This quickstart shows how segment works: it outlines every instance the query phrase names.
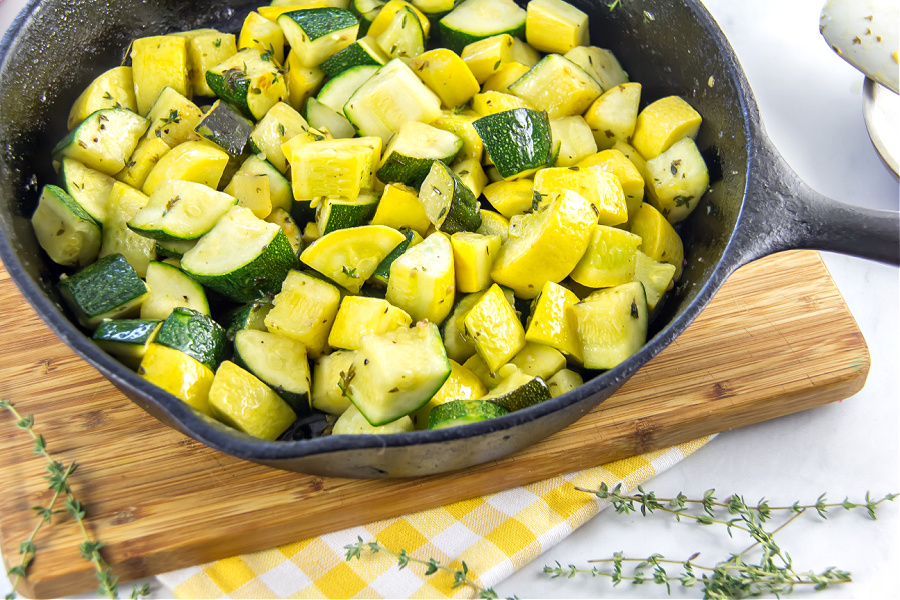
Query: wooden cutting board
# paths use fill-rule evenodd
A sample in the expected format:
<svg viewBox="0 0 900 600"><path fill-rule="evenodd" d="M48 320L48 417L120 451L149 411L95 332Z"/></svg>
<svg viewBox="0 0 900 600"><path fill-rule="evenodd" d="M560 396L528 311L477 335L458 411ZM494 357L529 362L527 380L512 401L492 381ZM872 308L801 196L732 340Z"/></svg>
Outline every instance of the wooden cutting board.
<svg viewBox="0 0 900 600"><path fill-rule="evenodd" d="M36 428L58 460L80 464L70 485L87 506L91 533L107 544L103 552L117 575L128 580L289 542L504 489L847 398L863 388L870 362L864 339L817 253L792 251L746 266L732 277L694 324L611 398L568 429L516 455L458 473L412 480L368 481L324 478L285 472L241 461L210 449L161 424L133 404L61 342L41 322L0 267L0 398L10 398L22 414L34 413ZM4 412L0 417L0 547L7 565L18 564L18 546L35 525L33 506L46 505L50 496L42 479L44 460L32 454L32 442ZM39 532L38 555L19 591L31 597L59 596L96 588L92 566L79 557L80 531L71 519L60 514L58 523Z"/></svg>

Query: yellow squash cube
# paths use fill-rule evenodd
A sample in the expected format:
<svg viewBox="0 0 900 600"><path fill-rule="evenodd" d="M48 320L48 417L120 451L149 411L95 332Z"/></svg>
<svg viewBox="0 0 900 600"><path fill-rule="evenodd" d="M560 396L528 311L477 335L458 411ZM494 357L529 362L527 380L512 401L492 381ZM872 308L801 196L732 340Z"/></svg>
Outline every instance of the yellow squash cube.
<svg viewBox="0 0 900 600"><path fill-rule="evenodd" d="M341 301L340 293L335 286L298 271L291 271L285 280L280 291L273 300L273 307L265 317L265 325L270 332L279 333L303 343L312 358L317 358L328 350L328 337Z"/></svg>
<svg viewBox="0 0 900 600"><path fill-rule="evenodd" d="M502 240L498 235L483 235L475 233L462 232L451 235L451 242L453 250L457 289L463 293L473 293L489 288L492 282L490 274L494 261L499 253Z"/></svg>
<svg viewBox="0 0 900 600"><path fill-rule="evenodd" d="M526 28L526 37L528 44L539 51L550 53L565 54L576 47L589 45L588 15L575 7L561 0L531 0L527 5Z"/></svg>
<svg viewBox="0 0 900 600"><path fill-rule="evenodd" d="M506 299L502 289L495 283L479 300L465 317L465 327L476 348L477 353L492 372L496 372L522 350L526 344L524 329L513 308Z"/></svg>
<svg viewBox="0 0 900 600"><path fill-rule="evenodd" d="M631 143L645 160L650 160L667 150L676 142L685 137L695 139L702 123L702 118L698 112L679 96L669 96L656 101L644 108L638 115Z"/></svg>
<svg viewBox="0 0 900 600"><path fill-rule="evenodd" d="M488 78L498 72L504 64L514 62L513 55L514 38L508 34L500 34L468 44L463 50L461 55L462 59L469 68L479 84L483 84Z"/></svg>
<svg viewBox="0 0 900 600"><path fill-rule="evenodd" d="M185 353L152 342L147 349L138 371L140 376L182 400L189 405L208 416L213 416L213 410L209 402L209 393L215 375L211 369Z"/></svg>
<svg viewBox="0 0 900 600"><path fill-rule="evenodd" d="M378 335L392 331L401 327L409 327L412 322L411 317L404 311L379 298L372 298L357 296L346 296L341 302L328 339L330 347L356 351L360 346L360 339L365 335L373 334Z"/></svg>
<svg viewBox="0 0 900 600"><path fill-rule="evenodd" d="M421 54L410 61L409 66L428 87L438 95L444 108L452 109L465 104L480 90L479 83L468 66L459 56L449 49L439 48Z"/></svg>
<svg viewBox="0 0 900 600"><path fill-rule="evenodd" d="M583 196L591 205L599 224L611 226L620 225L628 220L628 209L622 186L614 175L596 169L573 167L567 168L555 167L539 170L535 177L534 184L535 196L541 198L539 206L545 205L553 195L562 190L569 190Z"/></svg>
<svg viewBox="0 0 900 600"><path fill-rule="evenodd" d="M592 130L597 146L601 150L613 147L617 141L627 142L633 134L635 129L642 88L640 84L631 82L619 85L608 90L595 101L583 116L585 120Z"/></svg>
<svg viewBox="0 0 900 600"><path fill-rule="evenodd" d="M631 231L642 238L640 250L652 259L658 262L669 263L677 269L674 277L676 281L680 278L683 268L684 252L683 243L680 237L666 218L656 209L647 203L644 203L632 222Z"/></svg>
<svg viewBox="0 0 900 600"><path fill-rule="evenodd" d="M132 61L132 73L138 114L146 116L162 90L166 87L171 87L188 98L192 94L189 77L187 40L180 36L153 36L138 39L133 42L131 55Z"/></svg>
<svg viewBox="0 0 900 600"><path fill-rule="evenodd" d="M540 296L533 302L531 314L525 336L527 342L541 344L554 348L569 357L582 363L582 353L580 339L578 335L577 320L570 308L579 302L579 298L572 292L561 285L548 281L542 288Z"/></svg>
<svg viewBox="0 0 900 600"><path fill-rule="evenodd" d="M268 440L276 440L296 419L296 415L289 405L270 388L252 374L229 361L225 361L219 366L209 392L209 401L215 412L215 418L232 427L252 436Z"/></svg>

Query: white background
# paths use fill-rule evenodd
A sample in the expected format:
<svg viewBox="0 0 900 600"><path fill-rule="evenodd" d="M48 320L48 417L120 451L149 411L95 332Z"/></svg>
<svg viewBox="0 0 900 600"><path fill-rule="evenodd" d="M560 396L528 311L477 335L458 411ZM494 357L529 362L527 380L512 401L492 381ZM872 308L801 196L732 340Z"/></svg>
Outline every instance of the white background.
<svg viewBox="0 0 900 600"><path fill-rule="evenodd" d="M833 500L861 498L868 489L878 496L900 491L900 410L898 333L898 270L838 255L825 255L825 261L869 344L873 364L864 391L843 402L723 434L694 455L646 486L661 495L675 495L679 490L692 497L716 487L722 497L736 491L752 501L765 497L780 505L798 500L812 502L824 491ZM844 202L882 209L898 210L898 182L880 162L868 139L862 115L862 76L833 53L818 33L818 16L824 0L706 0L706 4L731 41L752 85L769 135L791 165L813 188ZM551 580L541 573L544 564L584 564L588 559L609 557L615 550L642 557L657 552L679 560L701 550L699 563L710 564L749 544L719 544L720 532L672 522L664 517L625 517L606 510L565 541L496 588L499 594L533 598L663 597L666 591L653 585L612 587L607 580L587 577ZM895 575L900 559L900 500L882 507L876 523L859 514L834 513L827 522L806 516L779 535L781 546L790 553L798 570L822 570L832 565L852 572L854 582L822 593L821 598L900 598L900 579ZM4 31L25 0L3 0L0 4L0 31ZM171 598L171 593L154 583L153 598ZM700 597L699 589L686 594L674 586L673 596ZM8 591L8 583L0 577L0 591ZM131 587L122 585L124 597Z"/></svg>

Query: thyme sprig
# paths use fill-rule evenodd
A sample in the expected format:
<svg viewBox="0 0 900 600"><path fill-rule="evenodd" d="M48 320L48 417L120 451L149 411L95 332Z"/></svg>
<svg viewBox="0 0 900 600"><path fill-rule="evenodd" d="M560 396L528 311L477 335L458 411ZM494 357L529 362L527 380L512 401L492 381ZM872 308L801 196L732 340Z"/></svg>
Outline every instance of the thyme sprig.
<svg viewBox="0 0 900 600"><path fill-rule="evenodd" d="M33 507L38 516L38 521L27 539L20 544L19 551L22 557L19 563L7 571L12 589L16 588L20 580L27 578L27 571L36 556L37 547L35 541L38 533L45 524L51 524L53 514L68 513L77 521L84 541L78 546L82 556L93 564L99 584L98 593L112 599L118 598L118 578L112 574L109 566L100 552L105 544L92 538L86 527L86 506L75 497L68 483L70 477L79 466L74 462L68 465L56 460L48 451L45 438L34 430L34 414L28 414L23 417L9 400L0 399L0 409L6 409L16 420L16 427L28 433L34 441L34 454L40 454L47 462L45 479L53 493L47 505ZM134 587L130 597L135 599L149 595L149 585L145 585L140 588ZM63 498L64 509L55 509L59 498ZM5 596L7 600L15 599L16 595L14 590Z"/></svg>
<svg viewBox="0 0 900 600"><path fill-rule="evenodd" d="M372 554L382 552L391 556L397 560L398 568L402 570L412 563L426 566L425 575L432 575L441 570L452 575L454 580L452 585L452 589L467 585L473 588L481 599L495 599L499 597L493 589L482 587L469 576L469 569L465 562L461 562L461 569L453 569L442 564L432 557L426 560L413 557L407 551L402 549L398 552L393 552L376 541L364 542L362 538L358 537L357 542L343 547L346 551L346 560L350 561L355 558L361 561L363 553L367 551Z"/></svg>

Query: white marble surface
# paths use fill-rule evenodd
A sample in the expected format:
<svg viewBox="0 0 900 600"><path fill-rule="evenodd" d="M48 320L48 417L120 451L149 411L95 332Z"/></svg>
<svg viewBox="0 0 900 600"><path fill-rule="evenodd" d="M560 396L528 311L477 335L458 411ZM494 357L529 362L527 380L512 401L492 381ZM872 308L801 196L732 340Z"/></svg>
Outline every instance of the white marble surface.
<svg viewBox="0 0 900 600"><path fill-rule="evenodd" d="M825 261L868 342L873 363L865 389L849 400L721 435L696 454L646 486L664 496L682 491L693 496L715 487L723 496L735 491L754 501L764 496L776 503L814 500L823 491L836 500L861 497L868 489L877 495L900 491L900 378L897 269L837 255L825 255ZM793 168L814 188L840 201L881 209L898 210L898 183L880 162L868 139L861 110L862 76L831 52L817 31L822 0L756 0L752 2L705 0L708 7L732 42L755 92L768 133ZM584 578L551 580L541 573L544 564L577 564L621 550L643 557L656 551L680 560L699 550L709 564L745 546L721 544L710 531L672 523L668 519L621 516L606 510L555 548L497 587L499 594L538 598L636 598L665 596L665 590L651 585L611 587L607 580ZM820 570L833 565L853 572L853 583L820 593L829 598L900 598L900 583L895 570L900 561L900 503L884 506L876 523L856 514L837 513L826 523L812 519L796 523L779 535L799 570ZM5 0L0 3L0 31L5 31L23 0ZM171 592L154 585L153 598L171 598ZM673 596L699 597L697 588L687 594L673 586ZM2 580L0 591L7 592L9 583Z"/></svg>

